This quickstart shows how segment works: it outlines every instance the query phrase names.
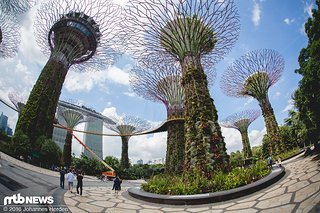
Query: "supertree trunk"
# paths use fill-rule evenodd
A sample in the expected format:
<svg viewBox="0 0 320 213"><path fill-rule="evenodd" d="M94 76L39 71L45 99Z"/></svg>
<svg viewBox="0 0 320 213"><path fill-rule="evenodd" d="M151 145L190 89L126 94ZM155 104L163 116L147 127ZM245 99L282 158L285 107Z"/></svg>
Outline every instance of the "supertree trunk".
<svg viewBox="0 0 320 213"><path fill-rule="evenodd" d="M121 136L122 144L122 151L121 155L120 166L122 169L126 169L130 167L129 159L128 154L128 142L130 137L126 136Z"/></svg>
<svg viewBox="0 0 320 213"><path fill-rule="evenodd" d="M168 124L167 131L167 141L166 160L165 169L166 173L173 174L179 174L183 171L184 159L185 146L184 127L184 122L180 121L172 121Z"/></svg>
<svg viewBox="0 0 320 213"><path fill-rule="evenodd" d="M244 159L247 159L252 158L252 152L250 144L247 129L246 131L242 131L241 134L242 139L243 151Z"/></svg>
<svg viewBox="0 0 320 213"><path fill-rule="evenodd" d="M66 137L64 146L63 155L63 159L64 165L68 168L70 167L71 163L71 158L72 142L72 136L70 132L68 130Z"/></svg>
<svg viewBox="0 0 320 213"><path fill-rule="evenodd" d="M273 109L268 98L268 96L267 96L264 98L259 100L259 104L261 108L264 119L266 126L267 134L271 137L271 141L270 152L273 154L277 154L281 152L282 151L281 140L280 132L274 113Z"/></svg>
<svg viewBox="0 0 320 213"><path fill-rule="evenodd" d="M48 138L52 138L53 126L53 122L56 109L58 101L61 91L68 69L64 64L54 59L50 58L41 73L36 83L31 92L28 100L19 117L17 124L16 129L21 131L28 136L31 142L36 141L37 138L42 135Z"/></svg>
<svg viewBox="0 0 320 213"><path fill-rule="evenodd" d="M210 96L206 76L202 68L200 61L200 57L195 57L187 56L182 63L183 79L182 85L183 84L185 91L184 113L185 121L185 140L186 145L185 154L186 155L185 164L187 170L191 170L195 169L203 173L207 176L210 176L214 169L217 169L223 167L223 162L226 158L225 146L216 114L216 110L211 97Z"/></svg>

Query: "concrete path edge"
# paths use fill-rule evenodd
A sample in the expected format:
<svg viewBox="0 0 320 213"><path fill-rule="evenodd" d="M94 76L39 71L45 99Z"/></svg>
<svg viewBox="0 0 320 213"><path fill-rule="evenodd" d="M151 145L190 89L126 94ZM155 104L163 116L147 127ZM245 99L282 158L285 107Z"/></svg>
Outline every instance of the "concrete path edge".
<svg viewBox="0 0 320 213"><path fill-rule="evenodd" d="M163 195L146 192L140 189L140 187L129 188L128 191L129 195L133 197L144 201L163 204L178 205L191 205L206 204L218 202L225 201L237 198L251 194L269 186L273 184L282 178L285 174L285 167L280 168L275 170L265 177L257 181L247 185L239 187L234 189L211 193L191 195Z"/></svg>

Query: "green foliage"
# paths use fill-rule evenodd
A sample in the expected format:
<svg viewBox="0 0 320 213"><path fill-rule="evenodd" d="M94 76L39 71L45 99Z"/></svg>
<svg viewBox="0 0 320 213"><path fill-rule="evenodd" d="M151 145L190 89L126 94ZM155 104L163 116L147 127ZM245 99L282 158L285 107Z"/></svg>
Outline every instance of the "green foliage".
<svg viewBox="0 0 320 213"><path fill-rule="evenodd" d="M284 120L286 126L290 127L293 140L294 141L298 144L299 147L303 147L305 146L307 141L309 141L307 138L307 133L308 131L305 125L300 118L300 113L296 111L292 110L290 110L289 113L289 117ZM307 145L310 145L308 142Z"/></svg>
<svg viewBox="0 0 320 213"><path fill-rule="evenodd" d="M167 143L166 160L165 169L166 173L176 174L180 174L183 170L184 160L185 145L184 130L184 123L180 121L174 121L168 124L167 133Z"/></svg>
<svg viewBox="0 0 320 213"><path fill-rule="evenodd" d="M292 129L288 126L280 126L280 132L284 148L284 150L291 150L296 147L298 147L297 139L294 137Z"/></svg>
<svg viewBox="0 0 320 213"><path fill-rule="evenodd" d="M34 143L39 136L44 136L51 139L53 130L53 122L58 101L61 91L64 80L67 73L67 70L65 66L59 62L50 59L45 66L42 71L38 79L31 92L28 100L25 106L22 110L19 117L16 127L16 132L20 130L30 138L30 143ZM33 144L31 148L34 148Z"/></svg>
<svg viewBox="0 0 320 213"><path fill-rule="evenodd" d="M190 171L194 169L208 176L211 176L212 171L226 167L228 160L224 140L221 133L221 129L218 123L218 118L217 111L214 105L213 100L210 96L206 76L201 66L199 58L186 58L183 66L183 75L182 84L185 90L184 110L185 124L185 169Z"/></svg>
<svg viewBox="0 0 320 213"><path fill-rule="evenodd" d="M216 42L215 34L209 25L206 24L195 15L193 17L177 18L174 20L167 23L161 30L160 38L160 42L164 49L177 58L182 59L188 55L197 56L201 54L205 54L209 52L213 49Z"/></svg>
<svg viewBox="0 0 320 213"><path fill-rule="evenodd" d="M11 146L13 150L12 150L15 157L18 158L21 156L23 156L25 160L30 153L31 148L30 141L27 135L22 132L23 131L17 130L19 131L16 131L14 136L12 138L12 146Z"/></svg>
<svg viewBox="0 0 320 213"><path fill-rule="evenodd" d="M149 192L160 194L185 195L197 194L202 193L215 192L234 188L248 184L261 178L265 176L269 173L269 169L264 161L258 161L255 165L249 168L236 168L228 173L224 173L221 171L214 173L211 178L207 178L200 173L195 170L191 172L187 172L179 176L167 175L157 175L152 178L146 183L141 185L142 189Z"/></svg>
<svg viewBox="0 0 320 213"><path fill-rule="evenodd" d="M284 159L288 158L297 154L302 150L298 147L296 147L292 149L278 155L274 157L275 160L279 158L283 160Z"/></svg>
<svg viewBox="0 0 320 213"><path fill-rule="evenodd" d="M7 131L5 131L2 129L0 129L0 140L7 142L9 142L11 139L12 138L8 136L6 132Z"/></svg>
<svg viewBox="0 0 320 213"><path fill-rule="evenodd" d="M72 162L72 166L76 168L77 169L81 169L84 173L88 175L99 176L101 175L101 172L109 170L102 164L102 163L95 159L91 158L88 157L82 154L79 158L77 158L73 157Z"/></svg>
<svg viewBox="0 0 320 213"><path fill-rule="evenodd" d="M42 162L48 167L49 167L52 165L60 165L61 162L60 161L62 153L58 145L51 139L45 139L43 143L42 144L40 151L41 161Z"/></svg>
<svg viewBox="0 0 320 213"><path fill-rule="evenodd" d="M316 149L320 151L320 145L317 143L320 139L320 112L319 108L320 104L320 53L320 15L319 8L320 4L319 0L316 0L317 9L312 9L312 18L309 18L305 25L305 31L308 37L308 43L307 47L302 49L300 53L298 61L299 61L300 68L295 71L304 77L300 80L298 89L294 95L295 104L298 109L300 114L299 116L301 120L306 126L306 140L314 144Z"/></svg>
<svg viewBox="0 0 320 213"><path fill-rule="evenodd" d="M129 169L121 170L119 173L119 174L122 178L129 179L139 179L143 178L144 179L148 179L153 176L156 175L165 173L164 172L164 165L159 164L153 165L143 164L145 165L134 165L128 168Z"/></svg>
<svg viewBox="0 0 320 213"><path fill-rule="evenodd" d="M235 152L231 152L230 157L230 163L233 168L237 167L241 167L243 164L244 159L242 154L239 150Z"/></svg>

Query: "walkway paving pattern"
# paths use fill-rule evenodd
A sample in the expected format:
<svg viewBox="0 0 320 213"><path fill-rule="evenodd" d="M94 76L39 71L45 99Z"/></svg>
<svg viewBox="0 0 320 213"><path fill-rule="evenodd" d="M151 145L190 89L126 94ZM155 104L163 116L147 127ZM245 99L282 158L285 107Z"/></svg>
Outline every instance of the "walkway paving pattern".
<svg viewBox="0 0 320 213"><path fill-rule="evenodd" d="M244 197L224 202L208 204L188 206L180 206L155 204L142 201L130 197L127 192L127 188L123 188L119 195L115 195L111 188L101 187L84 187L84 192L82 197L74 194L67 191L64 196L64 201L71 211L76 213L89 212L104 212L147 213L170 212L208 212L212 213L221 212L234 212L239 213L244 212L248 213L255 212L282 212L280 213L290 212L320 212L320 160L312 160L313 157L302 158L300 157L284 164L287 173L280 181L265 189Z"/></svg>

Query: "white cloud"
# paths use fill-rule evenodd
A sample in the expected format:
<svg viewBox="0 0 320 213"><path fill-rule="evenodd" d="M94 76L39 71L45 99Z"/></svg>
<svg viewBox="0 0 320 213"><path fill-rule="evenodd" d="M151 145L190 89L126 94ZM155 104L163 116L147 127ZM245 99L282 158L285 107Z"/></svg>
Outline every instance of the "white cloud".
<svg viewBox="0 0 320 213"><path fill-rule="evenodd" d="M227 149L228 154L229 153L239 150L241 151L242 149L242 140L240 132L238 130L231 128L227 128L223 127L221 128L223 136L225 137L225 141ZM251 147L259 145L261 145L264 134L266 134L266 130L265 128L261 130L253 130L248 133L249 138Z"/></svg>
<svg viewBox="0 0 320 213"><path fill-rule="evenodd" d="M129 85L129 74L126 70L122 70L114 66L112 66L107 72L107 79L119 84L125 85Z"/></svg>
<svg viewBox="0 0 320 213"><path fill-rule="evenodd" d="M21 41L20 50L23 55L28 61L40 64L43 66L46 62L47 61L47 57L40 51L40 48L35 39L34 28L34 22L36 15L37 12L36 7L28 11L28 13L23 17L23 21L22 26L20 31L21 35ZM47 44L42 44L45 45Z"/></svg>
<svg viewBox="0 0 320 213"><path fill-rule="evenodd" d="M124 92L123 94L129 96L130 97L134 97L137 95L133 92L129 91L128 92Z"/></svg>
<svg viewBox="0 0 320 213"><path fill-rule="evenodd" d="M263 129L259 131L260 130L253 130L248 134L249 136L250 143L251 147L261 145L262 143L263 137L266 133L266 128Z"/></svg>
<svg viewBox="0 0 320 213"><path fill-rule="evenodd" d="M246 106L253 102L254 98L252 97L251 97L248 99L249 100L245 102L244 106Z"/></svg>
<svg viewBox="0 0 320 213"><path fill-rule="evenodd" d="M251 19L255 26L258 26L260 23L261 16L261 12L260 5L256 2L258 1L254 1L253 4L252 17Z"/></svg>
<svg viewBox="0 0 320 213"><path fill-rule="evenodd" d="M288 25L292 24L295 20L296 19L292 19L286 18L285 17L284 22Z"/></svg>
<svg viewBox="0 0 320 213"><path fill-rule="evenodd" d="M68 72L64 85L65 88L70 92L86 91L87 92L91 91L93 88L97 86L107 92L108 92L108 87L106 86L108 82L108 81L114 83L124 85L129 85L129 75L127 71L122 70L115 66L111 66L108 70L104 71L94 72L87 72L81 73L70 71L72 72Z"/></svg>
<svg viewBox="0 0 320 213"><path fill-rule="evenodd" d="M114 107L108 107L104 109L102 113L102 115L106 116L107 117L112 117L119 118L122 116L117 113L117 109Z"/></svg>
<svg viewBox="0 0 320 213"><path fill-rule="evenodd" d="M299 30L302 35L306 36L305 27L305 23L302 23L302 24Z"/></svg>
<svg viewBox="0 0 320 213"><path fill-rule="evenodd" d="M309 2L306 2L304 8L304 12L308 14L310 18L311 16L312 18L312 14L313 4L312 2L307 3Z"/></svg>
<svg viewBox="0 0 320 213"><path fill-rule="evenodd" d="M286 112L294 108L294 102L291 98L289 101L288 99L287 105L282 111L282 113Z"/></svg>

